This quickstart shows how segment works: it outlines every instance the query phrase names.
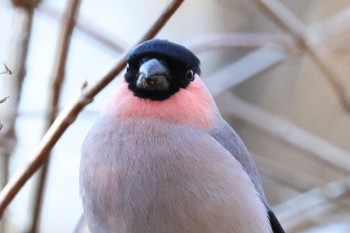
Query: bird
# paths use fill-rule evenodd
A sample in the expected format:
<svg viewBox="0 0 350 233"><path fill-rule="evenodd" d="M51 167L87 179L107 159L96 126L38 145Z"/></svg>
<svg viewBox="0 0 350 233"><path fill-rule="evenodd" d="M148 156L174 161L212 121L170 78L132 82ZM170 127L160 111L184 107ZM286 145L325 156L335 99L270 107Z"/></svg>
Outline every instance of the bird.
<svg viewBox="0 0 350 233"><path fill-rule="evenodd" d="M231 233L283 233L284 231L268 203L263 190L260 177L251 155L243 142L233 128L223 119L211 94L201 78L201 66L199 58L184 46L165 39L152 39L136 45L127 55L125 73L112 97L88 133L82 145L79 181L84 215L90 232L95 233Z"/></svg>

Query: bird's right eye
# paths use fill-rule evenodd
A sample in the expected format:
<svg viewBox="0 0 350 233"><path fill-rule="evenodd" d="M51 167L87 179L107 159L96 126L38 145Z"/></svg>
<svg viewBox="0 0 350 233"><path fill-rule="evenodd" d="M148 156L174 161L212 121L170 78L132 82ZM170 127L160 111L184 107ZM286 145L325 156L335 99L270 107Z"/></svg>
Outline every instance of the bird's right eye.
<svg viewBox="0 0 350 233"><path fill-rule="evenodd" d="M194 79L194 72L192 70L188 70L185 74L185 76L189 81L193 81Z"/></svg>

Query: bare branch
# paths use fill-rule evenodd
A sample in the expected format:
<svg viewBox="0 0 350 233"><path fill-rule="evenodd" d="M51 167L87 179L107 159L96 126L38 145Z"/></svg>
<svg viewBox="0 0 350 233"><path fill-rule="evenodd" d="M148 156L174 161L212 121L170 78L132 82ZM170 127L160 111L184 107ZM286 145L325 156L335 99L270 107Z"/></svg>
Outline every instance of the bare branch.
<svg viewBox="0 0 350 233"><path fill-rule="evenodd" d="M66 16L64 22L61 27L61 31L60 34L61 38L59 42L57 54L53 73L51 81L51 90L47 108L48 110L46 120L46 127L45 131L50 127L57 116L59 109L59 105L62 87L63 83L65 79L65 72L68 53L70 46L71 39L72 35L76 22L76 20L80 6L81 0L71 0L68 4L65 14ZM38 182L35 188L35 197L32 217L31 227L29 232L34 233L38 231L38 226L40 223L42 204L47 177L49 165L50 159L49 161L50 156L46 155L47 159L44 164L42 168L40 173Z"/></svg>
<svg viewBox="0 0 350 233"><path fill-rule="evenodd" d="M82 32L101 43L107 46L114 51L118 53L124 52L123 51L127 45L121 38L112 38L106 35L100 31L95 29L97 28L96 27L92 27L90 21L89 23L87 19L81 18L79 19L81 20L77 20L76 27L78 29ZM41 4L38 8L39 11L55 19L60 20L63 18L58 11L51 7L46 4Z"/></svg>
<svg viewBox="0 0 350 233"><path fill-rule="evenodd" d="M307 28L303 23L298 20L296 16L279 1L275 0L256 0L257 4L261 5L271 16L273 18L281 25L293 34L296 38L300 40L305 47L306 51L313 59L325 75L330 84L333 88L338 96L343 106L346 111L350 112L350 95L347 91L346 86L340 79L336 73L328 64L327 60L310 42L308 38L308 34Z"/></svg>
<svg viewBox="0 0 350 233"><path fill-rule="evenodd" d="M309 39L313 44L320 43L327 39L332 38L333 38L346 30L350 28L350 6L347 6L347 7L343 9L338 13L335 15L331 17L316 23L315 23L308 27L309 37Z"/></svg>
<svg viewBox="0 0 350 233"><path fill-rule="evenodd" d="M124 52L120 57L119 61L112 70L108 73L94 85L90 87L61 112L55 121L44 136L38 146L37 150L32 155L31 160L28 165L16 174L3 189L0 194L0 215L1 215L10 202L11 202L18 192L28 180L40 167L47 158L48 153L67 129L73 122L86 105L88 105L99 92L104 88L124 69L127 52ZM173 0L164 10L158 18L152 25L142 38L138 42L137 44L154 37L178 8L182 4L183 0Z"/></svg>
<svg viewBox="0 0 350 233"><path fill-rule="evenodd" d="M307 30L307 29L303 23L288 9L280 2L275 0L256 0L257 4L258 4L269 13L272 18L284 28L286 29L299 39L303 40L304 42L304 36L306 36Z"/></svg>
<svg viewBox="0 0 350 233"><path fill-rule="evenodd" d="M231 88L236 85L271 67L279 62L283 61L287 57L286 51L279 47L267 45L248 54L242 58L235 62L224 67L215 73L209 78L204 79L210 91L214 96L219 94L226 90ZM224 75L228 73L231 74L230 76ZM250 67L250 69L246 69L246 67Z"/></svg>
<svg viewBox="0 0 350 233"><path fill-rule="evenodd" d="M350 176L345 177L331 182L323 186L318 187L310 190L286 201L274 207L274 209L283 223L286 228L289 229L299 224L305 220L307 216L315 216L315 209L317 212L317 206L324 206L328 202L342 197L346 194L350 192Z"/></svg>
<svg viewBox="0 0 350 233"><path fill-rule="evenodd" d="M13 0L11 1L13 5L14 6L18 8L24 8L28 10L34 9L41 1L42 0Z"/></svg>
<svg viewBox="0 0 350 233"><path fill-rule="evenodd" d="M191 48L194 53L201 53L209 50L218 49L237 47L259 48L268 45L274 45L285 48L289 52L298 52L302 49L297 40L288 34L264 33L254 33L229 33L215 34L198 37L186 43L187 47Z"/></svg>
<svg viewBox="0 0 350 233"><path fill-rule="evenodd" d="M254 160L259 170L261 175L266 175L277 181L290 187L301 192L304 192L308 190L316 185L320 185L324 183L323 179L303 172L296 172L295 168L282 163L276 162L275 160L267 158L263 156L254 155ZM293 179L290 178L293 177Z"/></svg>
<svg viewBox="0 0 350 233"><path fill-rule="evenodd" d="M82 83L81 87L81 91L84 92L88 86L88 81L86 80Z"/></svg>
<svg viewBox="0 0 350 233"><path fill-rule="evenodd" d="M83 233L84 229L86 225L86 223L84 215L82 214L79 218L79 219L76 225L74 231L73 229L73 233Z"/></svg>
<svg viewBox="0 0 350 233"><path fill-rule="evenodd" d="M3 84L0 88L0 92L4 92L11 93L11 101L2 108L0 110L4 122L3 123L6 127L3 128L1 149L0 154L0 170L1 174L0 189L9 181L9 168L10 158L14 151L17 139L16 136L16 131L15 124L16 126L18 108L21 98L22 84L25 78L26 70L26 64L33 23L33 14L35 6L40 1L36 0L27 1L13 0L12 2L15 7L14 16L18 21L18 23L13 25L13 33L10 45L9 61L11 69L3 62L2 63L5 68L5 73L9 74L13 74L14 77L10 79L5 79ZM8 223L9 222L4 220L0 227L0 231L5 230Z"/></svg>
<svg viewBox="0 0 350 233"><path fill-rule="evenodd" d="M12 75L13 73L12 72L6 64L5 62L1 62L3 65L5 69L5 71L0 72L0 74L7 74Z"/></svg>
<svg viewBox="0 0 350 233"><path fill-rule="evenodd" d="M0 103L4 103L9 97L10 96L7 96L5 97L1 99L0 98Z"/></svg>
<svg viewBox="0 0 350 233"><path fill-rule="evenodd" d="M314 135L298 127L287 121L286 121L264 111L258 107L252 105L230 93L225 93L221 96L220 100L222 104L230 104L236 106L233 108L223 110L227 113L244 122L281 141L307 154L309 158L319 163L325 164L329 167L336 169L337 171L346 173L350 172L350 155L349 153Z"/></svg>

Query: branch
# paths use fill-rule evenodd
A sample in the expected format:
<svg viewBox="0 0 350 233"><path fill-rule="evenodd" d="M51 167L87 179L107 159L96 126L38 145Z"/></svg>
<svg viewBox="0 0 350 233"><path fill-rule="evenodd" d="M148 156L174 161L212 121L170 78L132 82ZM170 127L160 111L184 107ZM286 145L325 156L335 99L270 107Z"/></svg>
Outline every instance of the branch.
<svg viewBox="0 0 350 233"><path fill-rule="evenodd" d="M24 80L26 72L26 64L33 23L33 13L35 8L39 2L38 0L25 1L15 0L11 0L15 10L14 13L14 17L18 20L18 24L14 24L13 37L12 35L9 64L10 62L11 71L4 61L2 63L6 70L2 73L13 74L13 78L5 79L0 88L1 93L5 92L11 95L11 98L3 109L2 107L0 113L4 118L4 126L1 140L0 151L0 170L1 174L0 189L8 182L9 176L9 170L10 158L16 146L17 139L15 126L16 124L18 108L21 98L22 84ZM8 222L4 220L0 226L0 231L2 232L6 229Z"/></svg>
<svg viewBox="0 0 350 233"><path fill-rule="evenodd" d="M289 229L299 224L305 220L309 216L315 216L315 212L317 211L319 206L324 206L325 204L340 198L343 197L350 192L350 178L349 176L336 180L326 184L326 185L314 188L308 191L286 201L279 205L274 207L275 212L280 217L280 221L284 223L285 227Z"/></svg>
<svg viewBox="0 0 350 233"><path fill-rule="evenodd" d="M83 233L86 226L85 218L83 214L79 217L79 219L73 231L73 233Z"/></svg>
<svg viewBox="0 0 350 233"><path fill-rule="evenodd" d="M256 0L257 4L261 5L277 22L289 31L301 41L309 55L310 55L322 71L340 99L341 103L346 111L350 112L350 94L347 92L346 87L332 68L328 64L327 59L312 45L308 39L307 34L307 29L305 25L297 19L295 15L290 11L280 2L276 0Z"/></svg>
<svg viewBox="0 0 350 233"><path fill-rule="evenodd" d="M259 156L253 154L254 160L260 172L260 174L269 176L283 184L287 185L287 186L299 191L300 192L304 192L310 189L310 187L319 186L325 182L321 178L313 176L304 172L296 171L294 167L288 166L288 164L279 163L272 159L267 158L263 156Z"/></svg>
<svg viewBox="0 0 350 233"><path fill-rule="evenodd" d="M248 54L242 58L222 68L218 71L211 75L211 77L204 80L210 91L214 96L218 95L226 90L231 88L236 85L247 80L248 79L253 77L259 73L286 59L287 54L283 49L279 47L267 45ZM251 67L248 70L247 67ZM231 74L228 76L225 74Z"/></svg>
<svg viewBox="0 0 350 233"><path fill-rule="evenodd" d="M12 75L12 72L6 64L5 62L1 62L3 65L5 69L5 71L0 72L0 74L7 74Z"/></svg>
<svg viewBox="0 0 350 233"><path fill-rule="evenodd" d="M312 159L318 162L322 162L330 167L335 168L338 172L342 171L345 173L350 173L350 155L349 153L310 133L296 126L289 122L279 118L262 110L261 108L254 106L230 93L224 93L218 100L224 106L228 103L236 107L223 110L225 112L233 116L237 119L254 127L286 144L306 153Z"/></svg>
<svg viewBox="0 0 350 233"><path fill-rule="evenodd" d="M28 180L40 167L47 158L47 154L53 147L62 135L73 122L86 105L92 102L93 98L104 88L124 69L127 52L123 52L118 62L115 67L94 85L89 88L77 98L68 106L64 109L46 133L39 144L37 149L30 158L32 158L28 165L14 176L1 192L0 195L0 216L3 212L19 191ZM157 20L152 25L143 37L139 40L137 44L154 37L183 2L183 0L173 0L164 10Z"/></svg>
<svg viewBox="0 0 350 233"><path fill-rule="evenodd" d="M347 6L347 7L331 17L313 24L312 25L308 27L308 30L312 37L313 38L309 38L312 44L315 44L323 42L325 40L339 36L340 33L343 33L350 28L350 6Z"/></svg>
<svg viewBox="0 0 350 233"><path fill-rule="evenodd" d="M1 99L0 100L0 104L5 102L9 97L8 95L7 97L5 97ZM0 130L1 130L3 126L1 120L0 123Z"/></svg>
<svg viewBox="0 0 350 233"><path fill-rule="evenodd" d="M52 77L51 84L52 85L48 104L47 108L48 112L47 113L45 131L51 126L57 116L59 109L59 105L62 87L65 79L65 74L67 59L68 54L73 31L75 26L81 0L71 0L68 4L65 14L66 15L64 23L62 24L60 36L61 36L60 42L58 48L54 70ZM29 232L34 233L38 231L38 226L40 222L41 216L42 203L49 165L50 159L49 161L50 156L46 155L47 159L40 173L38 182L35 188L35 195L34 206L32 216L31 227Z"/></svg>
<svg viewBox="0 0 350 233"><path fill-rule="evenodd" d="M236 47L240 47L257 48L262 47L268 45L275 45L279 47L282 47L289 52L297 52L301 50L301 47L293 37L287 34L265 33L224 33L220 34L215 34L199 37L196 38L186 43L186 47L190 48L196 54L208 51L208 50L229 48Z"/></svg>
<svg viewBox="0 0 350 233"><path fill-rule="evenodd" d="M0 98L0 104L5 102L9 97L10 96L5 96L7 97L3 97L1 100Z"/></svg>
<svg viewBox="0 0 350 233"><path fill-rule="evenodd" d="M99 31L95 29L98 27L93 27L92 24L85 19L80 18L80 20L77 20L76 27L78 29L82 32L106 46L110 49L118 53L121 53L124 49L126 47L126 43L119 38L112 38L108 36L106 36L102 33ZM55 19L59 20L63 19L63 18L58 11L45 4L41 4L38 8L39 11Z"/></svg>

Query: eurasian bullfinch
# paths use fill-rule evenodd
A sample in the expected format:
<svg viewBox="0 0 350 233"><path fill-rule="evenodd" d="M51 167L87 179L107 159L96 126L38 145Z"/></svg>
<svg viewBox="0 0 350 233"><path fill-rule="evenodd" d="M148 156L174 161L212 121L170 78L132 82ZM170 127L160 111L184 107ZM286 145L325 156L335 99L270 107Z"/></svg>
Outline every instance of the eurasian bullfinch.
<svg viewBox="0 0 350 233"><path fill-rule="evenodd" d="M200 60L190 51L184 47L166 40L153 39L142 43L131 50L128 56L126 73L120 83L114 96L88 134L83 144L80 171L80 187L85 217L90 231L94 233L259 233L284 232L267 203L256 167L246 147L236 133L225 121L220 114L212 96L200 78Z"/></svg>

